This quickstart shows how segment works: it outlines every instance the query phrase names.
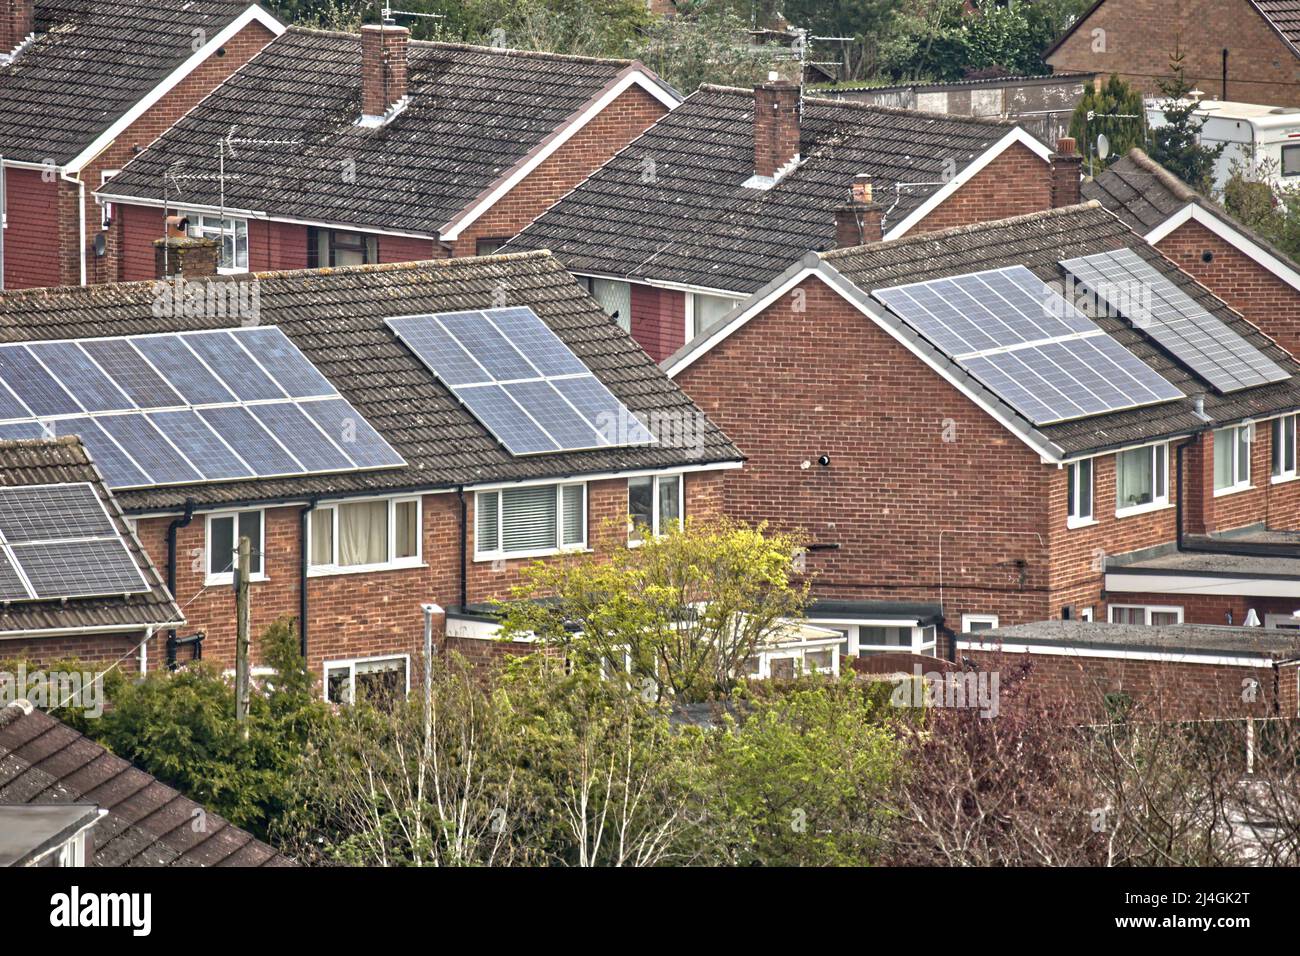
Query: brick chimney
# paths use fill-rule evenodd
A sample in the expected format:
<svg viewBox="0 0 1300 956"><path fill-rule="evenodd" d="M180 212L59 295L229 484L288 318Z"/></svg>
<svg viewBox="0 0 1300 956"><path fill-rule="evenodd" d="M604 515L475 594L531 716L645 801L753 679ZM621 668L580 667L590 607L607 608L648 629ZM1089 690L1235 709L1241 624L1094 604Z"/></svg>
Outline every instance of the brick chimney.
<svg viewBox="0 0 1300 956"><path fill-rule="evenodd" d="M779 171L798 158L800 146L800 86L792 81L779 79L774 72L769 74L769 81L754 89L754 112L755 178L774 180Z"/></svg>
<svg viewBox="0 0 1300 956"><path fill-rule="evenodd" d="M859 174L852 184L850 202L837 208L835 212L836 235L835 248L845 248L880 241L883 237L883 207L874 200L871 175Z"/></svg>
<svg viewBox="0 0 1300 956"><path fill-rule="evenodd" d="M1053 206L1058 207L1078 204L1081 200L1080 182L1082 157L1077 153L1075 138L1063 137L1058 140L1056 152L1053 157L1052 170Z"/></svg>
<svg viewBox="0 0 1300 956"><path fill-rule="evenodd" d="M10 54L35 30L35 0L0 0L0 54Z"/></svg>
<svg viewBox="0 0 1300 956"><path fill-rule="evenodd" d="M362 125L379 125L391 117L389 112L402 105L407 95L407 50L409 30L391 23L363 25L361 29Z"/></svg>
<svg viewBox="0 0 1300 956"><path fill-rule="evenodd" d="M187 278L200 278L214 276L218 273L220 247L217 240L184 236L170 236L155 240L155 275L159 278L181 275Z"/></svg>

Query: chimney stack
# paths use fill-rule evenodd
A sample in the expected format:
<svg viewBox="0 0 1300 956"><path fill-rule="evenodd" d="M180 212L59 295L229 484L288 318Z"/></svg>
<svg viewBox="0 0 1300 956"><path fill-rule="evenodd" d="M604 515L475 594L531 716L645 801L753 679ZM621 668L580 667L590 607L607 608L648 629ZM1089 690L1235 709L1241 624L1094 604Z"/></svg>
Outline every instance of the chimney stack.
<svg viewBox="0 0 1300 956"><path fill-rule="evenodd" d="M386 21L384 24L368 24L361 27L362 110L362 125L381 125L391 118L392 112L403 104L407 96L407 49L409 30Z"/></svg>
<svg viewBox="0 0 1300 956"><path fill-rule="evenodd" d="M1057 141L1057 150L1053 157L1052 176L1053 206L1060 207L1078 204L1081 200L1080 186L1082 157L1077 153L1075 138L1063 137Z"/></svg>
<svg viewBox="0 0 1300 956"><path fill-rule="evenodd" d="M835 223L836 227L835 248L844 248L878 242L883 238L883 207L874 200L871 175L859 174L851 186L851 201L835 210Z"/></svg>
<svg viewBox="0 0 1300 956"><path fill-rule="evenodd" d="M217 240L184 236L171 236L154 240L156 271L157 278L166 278L180 274L188 279L210 277L218 274L220 247Z"/></svg>
<svg viewBox="0 0 1300 956"><path fill-rule="evenodd" d="M779 172L799 157L800 141L800 88L797 83L781 79L773 72L769 74L769 80L754 90L755 113L754 117L755 177L764 180L775 180Z"/></svg>
<svg viewBox="0 0 1300 956"><path fill-rule="evenodd" d="M35 31L35 17L34 0L0 0L0 54L9 55Z"/></svg>

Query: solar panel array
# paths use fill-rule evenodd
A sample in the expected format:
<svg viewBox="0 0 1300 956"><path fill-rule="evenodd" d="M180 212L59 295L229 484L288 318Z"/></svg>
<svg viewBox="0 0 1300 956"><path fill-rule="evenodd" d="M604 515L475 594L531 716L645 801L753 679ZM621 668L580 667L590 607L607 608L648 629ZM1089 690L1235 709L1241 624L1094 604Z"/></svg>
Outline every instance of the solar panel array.
<svg viewBox="0 0 1300 956"><path fill-rule="evenodd" d="M0 346L0 439L22 439L78 434L112 487L119 489L398 467L405 462L278 328L272 326L111 338L51 341Z"/></svg>
<svg viewBox="0 0 1300 956"><path fill-rule="evenodd" d="M655 440L646 426L600 382L571 350L529 307L517 307L390 318L385 321L401 341L434 373L511 454L515 456L651 443Z"/></svg>
<svg viewBox="0 0 1300 956"><path fill-rule="evenodd" d="M1041 425L1181 398L1184 394L1120 344L1022 265L876 290L873 295L913 328L1033 423Z"/></svg>
<svg viewBox="0 0 1300 956"><path fill-rule="evenodd" d="M1121 249L1062 261L1061 265L1117 314L1123 315L1181 362L1222 394L1290 378L1289 373L1260 352L1130 248Z"/></svg>
<svg viewBox="0 0 1300 956"><path fill-rule="evenodd" d="M43 600L114 595L147 592L150 588L92 485L86 483L0 488L0 601Z"/></svg>

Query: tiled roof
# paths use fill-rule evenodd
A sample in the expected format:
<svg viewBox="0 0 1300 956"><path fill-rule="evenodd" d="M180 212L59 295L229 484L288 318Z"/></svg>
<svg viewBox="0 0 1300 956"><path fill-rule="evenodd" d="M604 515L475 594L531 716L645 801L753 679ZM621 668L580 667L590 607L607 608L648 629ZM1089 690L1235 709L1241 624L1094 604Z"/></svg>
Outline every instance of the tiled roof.
<svg viewBox="0 0 1300 956"><path fill-rule="evenodd" d="M766 192L742 186L754 174L753 91L705 85L509 242L507 250L550 248L573 272L665 280L743 293L759 288L805 251L831 248L834 237L834 209L848 201L851 182L857 174L873 175L876 200L885 206L885 231L905 218L948 180L1015 128L1011 122L935 115L833 99L804 98L799 166Z"/></svg>
<svg viewBox="0 0 1300 956"><path fill-rule="evenodd" d="M1108 648L1114 651L1135 650L1200 653L1210 655L1230 654L1271 656L1283 659L1300 655L1300 636L1293 632L1272 629L1192 624L1164 625L1132 625L1071 620L1050 620L1005 626L975 633L982 642L1014 644L1032 643L1081 648Z"/></svg>
<svg viewBox="0 0 1300 956"><path fill-rule="evenodd" d="M1250 0L1253 4L1279 33L1293 46L1300 46L1300 0Z"/></svg>
<svg viewBox="0 0 1300 956"><path fill-rule="evenodd" d="M692 402L581 288L552 256L538 253L332 269L273 272L211 281L256 281L260 325L278 325L330 381L409 463L406 467L368 472L123 491L117 496L127 510L175 509L192 496L198 505L249 500L305 500L309 495L336 496L486 482L559 477L739 460L742 454L710 423L705 422ZM688 441L512 458L384 324L385 317L507 305L529 305L626 405L654 425L655 415L683 423ZM155 282L22 290L0 295L0 342L90 337L238 326L238 316L172 317L155 308Z"/></svg>
<svg viewBox="0 0 1300 956"><path fill-rule="evenodd" d="M1204 395L1204 409L1213 422L1226 424L1300 408L1300 367L1289 354L1144 241L1116 217L1095 203L1081 205L822 254L822 259L866 294L876 288L1021 264L1058 289L1065 276L1059 260L1127 247L1133 249L1205 308L1293 375L1285 381L1225 394L1217 393L1155 345L1154 341L1118 316L1093 316L1097 324L1185 394L1185 399L1037 427L1037 431L1070 455L1193 432L1207 426L1194 410L1193 396Z"/></svg>
<svg viewBox="0 0 1300 956"><path fill-rule="evenodd" d="M40 163L52 160L57 164L67 163L192 54L197 29L210 39L251 5L244 0L36 0L36 39L10 64L0 68L0 151L7 160Z"/></svg>
<svg viewBox="0 0 1300 956"><path fill-rule="evenodd" d="M294 862L261 841L119 757L55 718L15 702L0 709L0 805L93 803L108 811L91 830L95 866L292 866Z"/></svg>
<svg viewBox="0 0 1300 956"><path fill-rule="evenodd" d="M80 442L74 436L58 439L27 441L0 441L0 487L88 482L92 484L150 587L148 592L113 597L71 598L61 601L54 600L10 603L0 607L0 634L49 630L70 631L86 628L120 627L124 632L139 631L149 626L184 622L183 614L167 591L156 569L123 518L120 510Z"/></svg>
<svg viewBox="0 0 1300 956"><path fill-rule="evenodd" d="M218 140L231 134L238 138L299 142L276 145L240 144L226 161L226 207L296 219L433 234L627 70L641 69L630 62L414 41L408 47L409 105L383 128L357 126L361 108L360 36L291 27L126 167L106 190L114 195L160 200L165 169L183 160L181 175L215 174ZM218 206L220 198L217 181L177 179L182 195L169 194L172 202Z"/></svg>

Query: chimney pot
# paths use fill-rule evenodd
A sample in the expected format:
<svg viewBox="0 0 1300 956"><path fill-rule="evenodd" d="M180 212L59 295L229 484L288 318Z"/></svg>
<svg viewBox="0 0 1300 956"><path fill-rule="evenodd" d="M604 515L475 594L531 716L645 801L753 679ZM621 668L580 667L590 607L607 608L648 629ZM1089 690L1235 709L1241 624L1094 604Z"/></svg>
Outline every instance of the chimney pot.
<svg viewBox="0 0 1300 956"><path fill-rule="evenodd" d="M755 108L754 120L755 176L773 180L781 170L799 157L800 141L800 86L792 81L775 79L756 88L754 92Z"/></svg>
<svg viewBox="0 0 1300 956"><path fill-rule="evenodd" d="M851 188L851 195L854 202L866 204L873 202L873 194L872 177L868 174L857 174Z"/></svg>
<svg viewBox="0 0 1300 956"><path fill-rule="evenodd" d="M1059 156L1072 156L1076 154L1076 148L1077 144L1075 138L1066 136L1059 138L1057 144L1057 152Z"/></svg>
<svg viewBox="0 0 1300 956"><path fill-rule="evenodd" d="M874 201L870 174L858 174L851 185L850 201L835 210L835 248L845 248L881 241L883 237L883 206Z"/></svg>
<svg viewBox="0 0 1300 956"><path fill-rule="evenodd" d="M380 121L407 96L407 52L409 29L387 23L362 25L361 31L362 119L374 123Z"/></svg>
<svg viewBox="0 0 1300 956"><path fill-rule="evenodd" d="M1071 137L1061 137L1058 141L1052 164L1052 178L1053 206L1058 207L1077 205L1081 200L1080 186L1082 168L1082 158L1077 152L1075 139Z"/></svg>

